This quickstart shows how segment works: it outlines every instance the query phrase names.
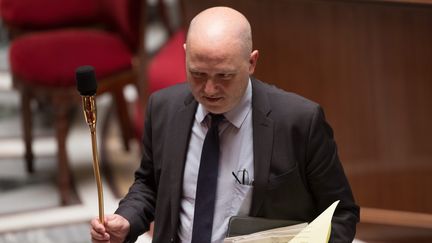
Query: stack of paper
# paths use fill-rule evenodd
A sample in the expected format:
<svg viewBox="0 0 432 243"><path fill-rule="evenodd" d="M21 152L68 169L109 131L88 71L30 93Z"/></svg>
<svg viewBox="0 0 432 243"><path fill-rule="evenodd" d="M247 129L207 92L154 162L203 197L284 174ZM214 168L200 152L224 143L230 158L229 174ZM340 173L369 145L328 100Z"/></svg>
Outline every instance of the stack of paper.
<svg viewBox="0 0 432 243"><path fill-rule="evenodd" d="M259 232L251 234L227 238L224 241L224 243L292 243L304 243L308 242L313 243L325 243L329 240L331 229L331 220L337 205L340 201L336 201L330 206L313 221L309 225L306 223L288 226Z"/></svg>
<svg viewBox="0 0 432 243"><path fill-rule="evenodd" d="M246 242L249 243L258 242L262 243L281 242L287 242L292 239L304 229L308 225L307 223L298 224L264 231L251 234L227 238L224 241L224 243L242 243ZM275 241L277 237L279 241Z"/></svg>

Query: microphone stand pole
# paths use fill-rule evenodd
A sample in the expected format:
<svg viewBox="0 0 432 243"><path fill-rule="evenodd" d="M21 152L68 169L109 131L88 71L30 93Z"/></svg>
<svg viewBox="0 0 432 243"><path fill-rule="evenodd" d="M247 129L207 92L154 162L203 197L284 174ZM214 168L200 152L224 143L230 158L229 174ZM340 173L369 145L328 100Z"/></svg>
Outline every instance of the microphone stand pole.
<svg viewBox="0 0 432 243"><path fill-rule="evenodd" d="M97 145L96 132L96 122L97 118L96 115L96 111L95 96L82 96L82 100L84 115L88 125L91 133L91 137L93 157L93 169L96 182L97 186L98 197L99 215L99 221L104 225L104 208L103 195L103 191L100 173L99 166L99 162Z"/></svg>

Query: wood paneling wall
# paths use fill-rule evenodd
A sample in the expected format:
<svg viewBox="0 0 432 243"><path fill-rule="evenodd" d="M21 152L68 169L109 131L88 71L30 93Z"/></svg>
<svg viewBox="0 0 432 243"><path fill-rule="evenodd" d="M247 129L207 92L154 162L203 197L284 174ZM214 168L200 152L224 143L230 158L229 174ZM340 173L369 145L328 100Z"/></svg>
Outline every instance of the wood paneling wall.
<svg viewBox="0 0 432 243"><path fill-rule="evenodd" d="M270 1L254 0L216 1L188 0L185 5L186 19L190 20L198 12L210 6L221 5L234 7L246 15L252 24L255 49L261 51L255 76L264 81L275 84L281 88L298 93L321 104L334 130L342 161L357 200L360 206L427 213L432 213L432 106L432 5L376 1L344 1L274 0Z"/></svg>

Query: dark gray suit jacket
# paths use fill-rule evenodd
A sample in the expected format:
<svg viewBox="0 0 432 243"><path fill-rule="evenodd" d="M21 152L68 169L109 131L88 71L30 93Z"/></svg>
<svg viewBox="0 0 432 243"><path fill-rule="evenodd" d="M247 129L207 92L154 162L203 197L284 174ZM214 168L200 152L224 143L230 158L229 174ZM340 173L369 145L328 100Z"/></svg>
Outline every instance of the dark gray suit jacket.
<svg viewBox="0 0 432 243"><path fill-rule="evenodd" d="M336 200L341 200L335 212L332 222L332 242L351 242L355 234L356 224L359 220L359 207L355 204L350 187L338 157L332 130L325 120L323 112L319 105L295 94L286 92L252 78L252 103L254 166L254 186L250 216L293 220L310 222ZM178 242L177 232L184 166L190 135L197 104L190 91L188 84L181 84L154 93L149 100L146 116L143 141L144 151L140 167L135 174L135 181L116 212L129 220L131 228L128 240L133 241L141 234L147 230L151 221L155 220L155 228L153 242Z"/></svg>

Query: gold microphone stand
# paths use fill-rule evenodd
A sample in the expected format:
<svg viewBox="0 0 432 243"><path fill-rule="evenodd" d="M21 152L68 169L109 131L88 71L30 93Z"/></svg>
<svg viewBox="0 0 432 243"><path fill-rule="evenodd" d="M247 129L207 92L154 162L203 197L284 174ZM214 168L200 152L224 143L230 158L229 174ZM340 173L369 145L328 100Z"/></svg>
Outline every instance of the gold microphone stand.
<svg viewBox="0 0 432 243"><path fill-rule="evenodd" d="M98 152L97 148L96 131L97 112L96 111L95 96L82 96L82 101L84 114L86 121L89 126L91 133L92 144L93 160L93 169L96 182L97 186L98 195L99 217L99 221L104 225L104 208L103 195L103 191L100 173L99 166Z"/></svg>

